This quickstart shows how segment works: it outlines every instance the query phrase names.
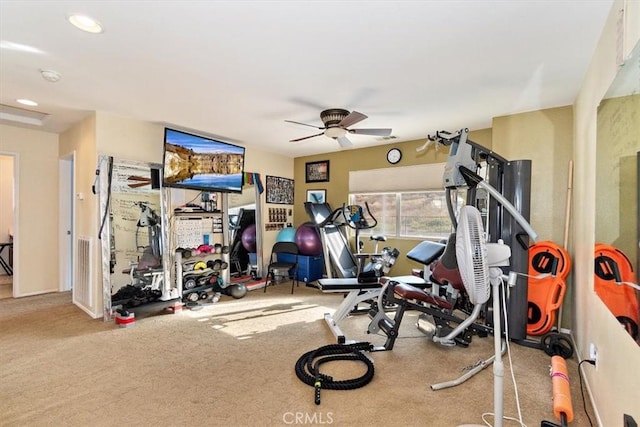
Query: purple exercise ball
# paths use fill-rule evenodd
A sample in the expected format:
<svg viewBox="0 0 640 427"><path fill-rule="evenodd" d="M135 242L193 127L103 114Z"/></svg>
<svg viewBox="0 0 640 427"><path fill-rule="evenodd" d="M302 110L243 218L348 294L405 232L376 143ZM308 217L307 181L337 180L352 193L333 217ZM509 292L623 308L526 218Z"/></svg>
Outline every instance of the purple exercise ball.
<svg viewBox="0 0 640 427"><path fill-rule="evenodd" d="M322 241L315 227L306 223L298 227L295 234L295 242L299 249L300 254L313 256L322 254Z"/></svg>
<svg viewBox="0 0 640 427"><path fill-rule="evenodd" d="M250 253L256 253L256 228L255 224L251 224L244 229L242 233L241 240L243 247Z"/></svg>

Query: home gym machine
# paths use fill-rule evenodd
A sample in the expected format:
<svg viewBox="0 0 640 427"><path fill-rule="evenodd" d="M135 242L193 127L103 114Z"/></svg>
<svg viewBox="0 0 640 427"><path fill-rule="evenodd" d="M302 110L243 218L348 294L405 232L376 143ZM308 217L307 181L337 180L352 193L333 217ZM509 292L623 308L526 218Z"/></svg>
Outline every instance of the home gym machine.
<svg viewBox="0 0 640 427"><path fill-rule="evenodd" d="M142 254L138 260L130 263L129 267L122 272L130 276L131 283L119 289L111 298L113 307L120 306L124 309L128 309L159 300L176 298L164 287L164 272L162 264L162 244L160 218L147 202L135 202L134 205L140 207L140 215L136 227L135 241L137 250L142 250ZM147 245L141 245L139 241L140 234L143 234L143 229L147 235Z"/></svg>
<svg viewBox="0 0 640 427"><path fill-rule="evenodd" d="M487 242L496 242L501 240L511 248L511 254L509 271L518 273L515 285L510 290L507 308L510 338L515 341L526 340L528 295L527 280L529 239L534 243L538 236L528 223L530 216L531 160L521 160L509 161L496 153L468 139L468 128L454 133L440 131L429 137L426 145L433 143L451 147L443 178L443 184L448 194L458 188L467 188L467 201L476 199L477 187L489 192L489 202L486 208L488 216L485 228L488 233ZM484 179L476 175L479 165L486 164L488 178ZM451 199L447 198L450 216L455 227L455 215L452 210Z"/></svg>
<svg viewBox="0 0 640 427"><path fill-rule="evenodd" d="M455 189L467 190L467 204L477 204L476 191L480 187L491 195L487 210L486 202L482 207L487 214L488 241L499 242L509 245L511 254L510 269L506 260L496 260L498 266L502 267L503 273L512 272L509 276L510 294L507 304L510 339L520 340L526 337L527 315L527 297L526 280L515 287L518 278L528 271L528 245L524 240L529 238L534 241L538 238L527 222L529 207L530 161L509 162L491 151L467 139L468 131L464 129L454 134L447 132L437 132L421 149L433 142L451 147L443 178L443 182L447 195L447 203L453 226L458 227L451 195ZM383 332L388 337L384 346L378 349L391 350L397 337L404 312L408 309L420 311L419 329L431 336L434 341L444 345L469 345L472 335L476 334L485 336L494 332L488 311L481 316L481 307L472 305L465 296L465 291L457 267L455 255L455 234L453 232L443 252L441 243L423 242L414 249L427 254L423 257L425 265L430 265L432 286L430 292L405 283L399 278L387 280L379 297L378 307L370 313L372 320L368 329L369 333ZM383 300L398 307L394 319L389 318L384 311ZM483 162L487 165L490 185L476 173ZM483 317L487 319L484 323L475 320ZM465 318L453 312L465 313ZM438 252L443 254L435 261ZM503 195L495 188L502 188Z"/></svg>

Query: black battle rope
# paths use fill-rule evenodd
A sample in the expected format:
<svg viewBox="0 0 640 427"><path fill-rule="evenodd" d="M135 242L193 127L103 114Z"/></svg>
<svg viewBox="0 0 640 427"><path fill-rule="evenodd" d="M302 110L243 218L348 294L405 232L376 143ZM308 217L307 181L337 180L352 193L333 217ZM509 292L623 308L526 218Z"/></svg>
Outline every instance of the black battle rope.
<svg viewBox="0 0 640 427"><path fill-rule="evenodd" d="M352 344L337 344L327 345L308 352L301 356L296 363L295 368L296 374L300 380L306 384L314 387L315 391L315 404L320 405L320 389L347 390L363 387L373 379L374 371L374 367L373 363L362 351L371 351L372 347L370 343L363 342ZM367 372L358 378L343 380L335 380L330 376L320 372L320 366L324 363L338 360L351 360L363 362L367 367Z"/></svg>

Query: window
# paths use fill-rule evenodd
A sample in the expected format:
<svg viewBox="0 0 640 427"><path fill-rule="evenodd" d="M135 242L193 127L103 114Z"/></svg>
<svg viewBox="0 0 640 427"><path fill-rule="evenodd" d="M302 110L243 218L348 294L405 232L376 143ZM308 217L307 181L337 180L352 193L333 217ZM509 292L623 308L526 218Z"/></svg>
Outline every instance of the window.
<svg viewBox="0 0 640 427"><path fill-rule="evenodd" d="M364 208L366 201L372 214L378 221L377 226L364 233L377 234L382 234L390 238L431 238L438 239L447 238L454 228L448 213L445 190L431 190L429 191L417 191L377 193L350 193L350 204L360 205ZM464 204L464 191L453 191L452 196L456 210Z"/></svg>

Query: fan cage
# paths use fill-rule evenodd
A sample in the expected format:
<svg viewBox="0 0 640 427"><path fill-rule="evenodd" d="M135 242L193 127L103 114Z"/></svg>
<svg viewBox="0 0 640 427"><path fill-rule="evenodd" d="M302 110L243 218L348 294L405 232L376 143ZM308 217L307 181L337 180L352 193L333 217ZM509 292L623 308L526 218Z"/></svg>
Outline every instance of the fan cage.
<svg viewBox="0 0 640 427"><path fill-rule="evenodd" d="M474 304L483 304L489 299L490 293L490 284L489 271L487 259L487 250L480 212L474 206L462 206L456 232L457 236L456 243L456 254L458 261L458 268L464 285L470 300Z"/></svg>

